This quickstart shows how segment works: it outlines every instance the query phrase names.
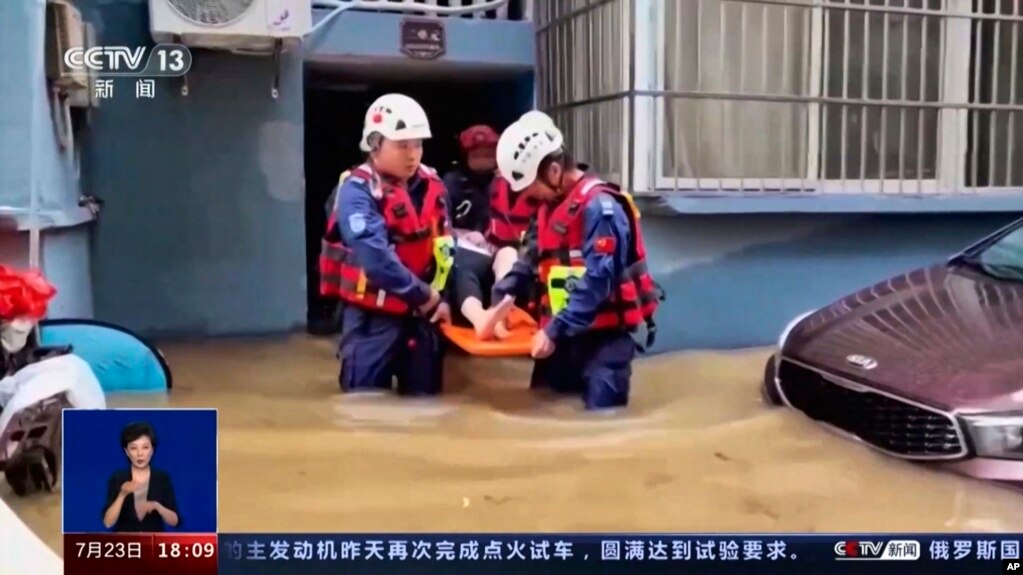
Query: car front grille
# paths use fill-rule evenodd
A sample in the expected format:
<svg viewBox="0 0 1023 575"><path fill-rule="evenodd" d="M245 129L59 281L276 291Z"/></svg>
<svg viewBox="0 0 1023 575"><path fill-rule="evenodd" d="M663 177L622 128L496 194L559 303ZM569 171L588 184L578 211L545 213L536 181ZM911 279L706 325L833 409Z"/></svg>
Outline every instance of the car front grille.
<svg viewBox="0 0 1023 575"><path fill-rule="evenodd" d="M782 360L778 373L781 390L789 404L813 419L824 422L854 435L869 444L890 454L909 459L950 459L965 455L966 449L957 421L950 415L914 404L867 388L862 392L837 384L831 377L788 360Z"/></svg>

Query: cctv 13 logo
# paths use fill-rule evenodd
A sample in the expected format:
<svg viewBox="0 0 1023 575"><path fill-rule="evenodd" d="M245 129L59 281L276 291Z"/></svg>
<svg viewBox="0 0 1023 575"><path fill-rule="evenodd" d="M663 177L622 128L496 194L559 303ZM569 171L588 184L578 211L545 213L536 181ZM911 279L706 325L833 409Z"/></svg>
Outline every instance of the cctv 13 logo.
<svg viewBox="0 0 1023 575"><path fill-rule="evenodd" d="M918 541L908 540L871 541L847 540L837 542L834 547L834 552L837 560L907 561L920 560L921 547Z"/></svg>

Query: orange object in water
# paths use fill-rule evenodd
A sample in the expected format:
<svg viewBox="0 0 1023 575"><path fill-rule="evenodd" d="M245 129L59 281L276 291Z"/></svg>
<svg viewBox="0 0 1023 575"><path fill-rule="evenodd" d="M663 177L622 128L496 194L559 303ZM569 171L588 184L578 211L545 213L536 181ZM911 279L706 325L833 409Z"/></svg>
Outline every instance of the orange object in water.
<svg viewBox="0 0 1023 575"><path fill-rule="evenodd" d="M481 340L477 338L475 330L471 327L458 326L448 323L441 324L440 328L445 337L464 351L472 355L493 357L526 356L530 355L532 344L532 338L538 328L536 323L528 313L516 307L508 314L507 321L510 333L509 338L501 339Z"/></svg>

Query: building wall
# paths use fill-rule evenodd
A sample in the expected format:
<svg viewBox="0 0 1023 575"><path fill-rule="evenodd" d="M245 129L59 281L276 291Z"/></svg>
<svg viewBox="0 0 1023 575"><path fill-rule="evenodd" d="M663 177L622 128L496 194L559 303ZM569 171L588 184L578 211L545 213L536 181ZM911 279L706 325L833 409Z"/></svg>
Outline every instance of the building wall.
<svg viewBox="0 0 1023 575"><path fill-rule="evenodd" d="M1023 213L1023 193L1016 169L1008 179L1006 165L1019 165L1020 129L1011 146L1006 113L993 134L981 121L973 133L967 128L987 115L962 109L965 103L989 102L987 95L970 94L971 26L983 27L989 39L996 23L987 15L984 23L970 22L968 2L954 3L959 15L929 14L926 19L864 12L806 6L779 6L768 0L677 2L615 0L579 11L559 0L538 0L539 41L546 73L540 74L539 105L552 111L571 148L603 174L619 179L641 204L656 277L667 289L669 298L660 314L658 351L683 348L726 348L770 344L790 318L901 271L940 261ZM983 57L1007 78L1012 44L1003 40L994 48L982 49ZM859 98L882 99L928 102L929 110L871 105L866 121ZM970 133L995 152L977 156L978 178L972 178L973 151L966 146ZM998 96L1001 105L1023 98L1001 85ZM892 39L887 65L877 53L885 37ZM907 90L881 95L883 85L900 86L906 80ZM597 68L606 71L594 80L576 71ZM587 34L595 28L605 33L599 46ZM864 42L864 17L870 20L869 42ZM905 38L904 55L892 55ZM1003 3L1002 18L1011 19Z"/></svg>
<svg viewBox="0 0 1023 575"><path fill-rule="evenodd" d="M202 336L280 332L302 327L306 320L302 59L308 56L321 65L365 55L403 59L397 44L398 15L347 12L331 22L306 44L307 54L290 54L283 59L280 98L270 98L271 60L194 50L188 97L181 97L176 80L157 80L155 99L136 99L131 79L115 79L113 98L101 102L87 135L83 169L84 188L106 201L93 246L96 316L148 335ZM531 29L527 23L457 21L449 20L447 63L478 64L475 47L488 44L491 26L504 31L516 47L485 54L503 66L528 72L533 61ZM146 0L79 0L84 19L95 25L99 44L151 45Z"/></svg>
<svg viewBox="0 0 1023 575"><path fill-rule="evenodd" d="M216 335L279 332L297 327L305 321L304 210L302 64L296 55L284 59L280 99L270 99L271 69L267 60L196 51L188 97L180 97L176 81L158 81L155 99L135 99L132 81L116 79L113 98L102 102L83 137L82 191L103 197L106 207L91 239L88 226L79 225L43 235L44 264L62 291L54 307L56 315L90 315L95 300L96 316L148 335ZM645 222L655 276L667 289L669 298L659 315L659 352L682 348L728 348L771 343L791 316L827 303L859 287L908 268L942 260L962 246L1016 217L1011 197L986 212L947 214L942 209L970 209L967 204L944 207L929 201L929 214L907 206L910 213L892 214L875 202L867 210L853 194L827 209L807 197L786 205L780 198L664 198L669 210L647 212ZM0 79L0 133L4 142L21 142L40 135L49 152L29 155L40 146L0 146L0 199L24 208L33 173L42 173L57 200L43 202L54 221L80 225L83 214L72 205L79 195L66 160L57 152L44 105L33 112L33 98L44 102L44 90L32 91L31 67L17 62ZM150 44L145 0L79 0L84 17L95 25L99 41L105 44ZM367 50L384 57L397 57L397 51L380 32L382 15L374 15L361 26L344 25L343 17L327 28L315 49L321 63ZM16 52L35 45L25 3L0 3L0 46ZM487 23L470 22L452 29L453 60L471 60L471 35L487 36ZM0 236L0 262L27 263L27 234ZM511 52L491 55L510 67L525 64L533 57ZM521 50L531 49L529 36L514 28ZM24 169L42 160L41 170Z"/></svg>
<svg viewBox="0 0 1023 575"><path fill-rule="evenodd" d="M154 99L136 99L132 79L115 78L112 98L102 101L87 135L83 172L84 188L106 201L93 246L96 313L99 318L120 324L144 334L201 336L285 331L303 324L305 312L303 137L302 71L300 57L291 54L282 59L280 98L271 99L272 69L269 60L196 50L188 79L190 94L183 98L177 80L158 79ZM143 0L84 0L78 3L86 20L95 24L99 43L119 45L151 45L147 3Z"/></svg>
<svg viewBox="0 0 1023 575"><path fill-rule="evenodd" d="M88 248L91 213L77 205L80 193L75 174L73 144L62 150L52 122L43 66L44 3L20 1L16 2L0 2L0 49L5 55L0 76L0 263L21 268L29 267L29 228L41 228L40 261L43 271L59 290L50 307L51 317L92 317L92 286ZM33 192L35 196L35 211L31 213Z"/></svg>
<svg viewBox="0 0 1023 575"><path fill-rule="evenodd" d="M376 66L394 64L399 67L441 70L449 70L454 66L466 67L475 66L498 67L511 70L529 71L534 65L534 29L531 22L518 20L482 20L444 17L446 52L434 61L410 61L400 50L400 22L405 16L394 13L347 10L326 24L318 33L307 40L305 49L307 61L319 64L342 63L371 63ZM330 14L330 10L316 8L314 12L314 22L319 23Z"/></svg>
<svg viewBox="0 0 1023 575"><path fill-rule="evenodd" d="M651 270L669 295L658 316L658 340L654 352L682 349L719 349L772 344L788 321L800 313L826 305L857 289L912 268L941 262L977 239L1023 215L1019 213L935 214L781 214L732 214L644 217L644 229L651 257Z"/></svg>

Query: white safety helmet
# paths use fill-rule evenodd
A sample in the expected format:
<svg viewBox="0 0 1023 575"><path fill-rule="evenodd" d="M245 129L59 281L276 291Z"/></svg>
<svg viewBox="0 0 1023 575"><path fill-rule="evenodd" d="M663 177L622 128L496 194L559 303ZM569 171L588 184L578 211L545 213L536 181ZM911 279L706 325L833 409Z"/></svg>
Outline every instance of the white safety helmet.
<svg viewBox="0 0 1023 575"><path fill-rule="evenodd" d="M386 139L398 141L416 139L428 139L432 136L428 119L424 110L414 99L402 94L393 93L382 96L375 101L366 112L360 149L365 152L371 151L369 140L371 134L378 133Z"/></svg>
<svg viewBox="0 0 1023 575"><path fill-rule="evenodd" d="M518 121L532 125L537 125L544 126L550 130L557 133L563 140L563 135L550 116L544 112L537 110L532 110L522 115Z"/></svg>
<svg viewBox="0 0 1023 575"><path fill-rule="evenodd" d="M521 191L533 183L536 179L539 166L544 158L562 149L564 141L561 133L552 123L545 125L544 123L520 119L507 128L501 135L496 152L498 168L502 177L508 181L512 190Z"/></svg>
<svg viewBox="0 0 1023 575"><path fill-rule="evenodd" d="M522 122L546 124L554 125L553 119L547 114L538 110L532 110L523 114L518 121Z"/></svg>

